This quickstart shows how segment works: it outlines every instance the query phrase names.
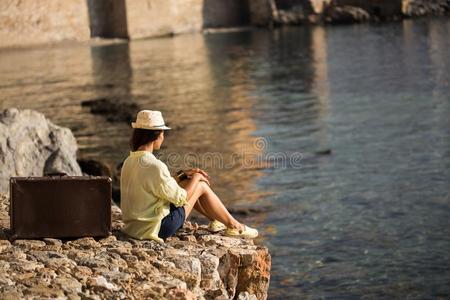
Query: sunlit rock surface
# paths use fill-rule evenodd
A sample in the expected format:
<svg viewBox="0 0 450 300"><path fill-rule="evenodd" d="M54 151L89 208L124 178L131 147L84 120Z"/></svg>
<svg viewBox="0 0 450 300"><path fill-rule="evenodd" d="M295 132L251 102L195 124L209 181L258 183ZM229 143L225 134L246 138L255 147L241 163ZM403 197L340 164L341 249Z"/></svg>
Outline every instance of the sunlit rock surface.
<svg viewBox="0 0 450 300"><path fill-rule="evenodd" d="M9 193L9 178L13 176L41 176L45 173L62 172L71 175L81 175L81 170L76 160L77 144L75 138L70 129L55 125L42 114L32 110L19 110L15 108L10 108L0 112L0 193Z"/></svg>
<svg viewBox="0 0 450 300"><path fill-rule="evenodd" d="M123 226L120 208L112 206L113 235L102 239L84 238L67 241L49 238L41 240L18 240L11 242L8 239L9 218L8 214L9 200L5 195L0 195L0 292L3 298L17 299L32 296L51 298L64 297L71 299L109 299L113 298L126 299L266 299L270 276L271 258L267 248L255 245L252 240L234 238L209 233L204 226L187 223L177 236L169 239L164 245L151 241L138 241L123 234L118 230Z"/></svg>

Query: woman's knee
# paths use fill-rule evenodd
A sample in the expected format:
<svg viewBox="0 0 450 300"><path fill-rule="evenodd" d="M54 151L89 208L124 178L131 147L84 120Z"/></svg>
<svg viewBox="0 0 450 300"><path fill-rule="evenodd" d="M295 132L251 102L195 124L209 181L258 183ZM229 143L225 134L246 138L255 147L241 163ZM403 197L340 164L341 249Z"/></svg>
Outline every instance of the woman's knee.
<svg viewBox="0 0 450 300"><path fill-rule="evenodd" d="M205 182L204 181L200 181L198 185L201 190L202 190L202 194L209 191L210 190L210 186Z"/></svg>

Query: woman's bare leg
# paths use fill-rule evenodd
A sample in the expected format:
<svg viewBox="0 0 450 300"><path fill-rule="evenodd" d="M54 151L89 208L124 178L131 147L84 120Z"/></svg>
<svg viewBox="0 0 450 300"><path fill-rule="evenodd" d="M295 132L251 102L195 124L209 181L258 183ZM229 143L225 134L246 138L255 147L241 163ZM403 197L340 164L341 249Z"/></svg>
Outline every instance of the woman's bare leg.
<svg viewBox="0 0 450 300"><path fill-rule="evenodd" d="M187 203L184 207L185 211L185 218L187 218L190 214L192 210L195 206L198 200L204 191L203 190L202 186L199 181L194 188L194 192L192 194L187 200L188 204ZM185 187L189 182L189 180L185 180L179 183L180 187Z"/></svg>
<svg viewBox="0 0 450 300"><path fill-rule="evenodd" d="M185 214L187 219L193 208L198 202L203 212L199 211L211 220L215 219L221 222L230 228L242 229L243 225L238 222L228 211L225 207L222 202L218 197L212 190L207 183L203 182L199 182L195 188L193 194L188 201L189 205L185 206ZM180 186L184 186L188 183L184 181L180 183Z"/></svg>
<svg viewBox="0 0 450 300"><path fill-rule="evenodd" d="M202 206L210 216L226 225L227 227L240 229L244 226L238 222L228 211L218 196L214 192L210 187L210 186L205 183L203 183L205 191L201 196L199 200Z"/></svg>
<svg viewBox="0 0 450 300"><path fill-rule="evenodd" d="M211 221L215 220L214 219L213 217L210 217L209 213L203 208L200 202L201 201L197 201L194 206L194 209L207 218Z"/></svg>

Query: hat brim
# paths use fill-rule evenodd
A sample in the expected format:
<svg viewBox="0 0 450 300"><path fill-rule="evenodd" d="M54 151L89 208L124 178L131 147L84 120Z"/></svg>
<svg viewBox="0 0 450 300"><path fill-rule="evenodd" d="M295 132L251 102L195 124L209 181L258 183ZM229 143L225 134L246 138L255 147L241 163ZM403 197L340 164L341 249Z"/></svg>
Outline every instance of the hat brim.
<svg viewBox="0 0 450 300"><path fill-rule="evenodd" d="M138 124L134 122L131 123L132 128L146 129L149 130L171 130L171 128L167 126L164 125L160 126L148 126L140 124Z"/></svg>

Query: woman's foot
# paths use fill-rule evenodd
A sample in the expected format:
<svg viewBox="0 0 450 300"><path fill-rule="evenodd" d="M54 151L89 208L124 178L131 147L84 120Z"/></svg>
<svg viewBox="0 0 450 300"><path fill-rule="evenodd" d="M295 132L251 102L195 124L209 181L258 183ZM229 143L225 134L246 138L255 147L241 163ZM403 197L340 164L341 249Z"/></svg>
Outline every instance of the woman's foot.
<svg viewBox="0 0 450 300"><path fill-rule="evenodd" d="M227 226L222 223L221 222L217 220L214 220L210 222L208 228L209 231L214 233L219 232L223 230L227 229Z"/></svg>
<svg viewBox="0 0 450 300"><path fill-rule="evenodd" d="M235 237L252 238L256 238L258 235L258 230L242 224L241 228L229 228L226 230L225 235Z"/></svg>

